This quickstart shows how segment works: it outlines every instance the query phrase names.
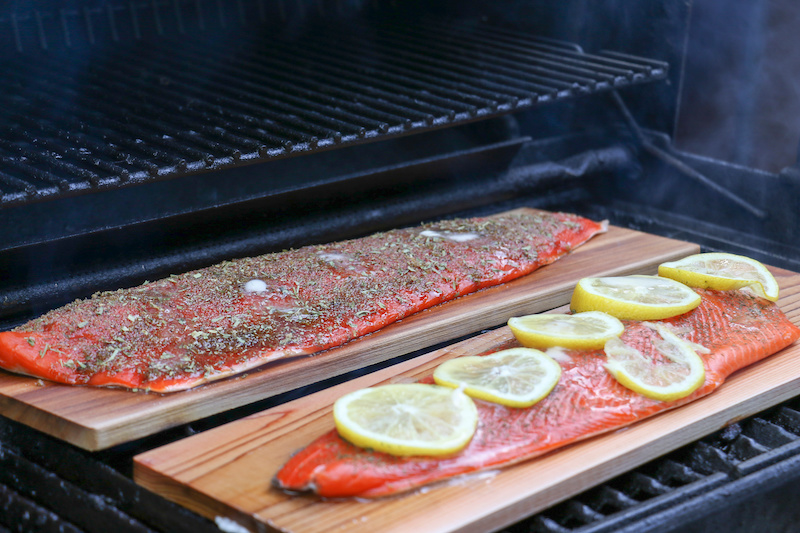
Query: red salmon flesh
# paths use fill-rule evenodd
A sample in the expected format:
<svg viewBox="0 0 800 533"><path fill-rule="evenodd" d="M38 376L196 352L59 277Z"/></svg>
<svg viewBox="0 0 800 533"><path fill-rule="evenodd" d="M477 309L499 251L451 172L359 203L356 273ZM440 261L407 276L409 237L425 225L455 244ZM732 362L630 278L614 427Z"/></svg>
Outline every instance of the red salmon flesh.
<svg viewBox="0 0 800 533"><path fill-rule="evenodd" d="M688 397L669 402L650 399L622 386L603 368L606 359L603 351L567 351L561 361L562 377L550 395L532 407L522 409L476 400L479 412L478 428L469 445L459 453L445 458L421 457L397 457L356 447L341 438L334 428L288 460L275 477L274 484L279 488L292 491L313 491L322 496L333 498L372 498L388 496L459 475L509 465L532 458L582 439L620 428L660 412L680 406L713 392L732 373L781 350L800 337L800 329L790 322L775 304L744 292L719 292L697 289L703 301L694 311L660 322L668 325L679 337L708 349L698 350L706 370L705 383ZM654 358L662 357L652 346L660 337L648 323L624 321L626 328L621 338L625 343ZM514 341L502 348L518 346ZM423 382L433 382L429 376Z"/></svg>
<svg viewBox="0 0 800 533"><path fill-rule="evenodd" d="M285 356L309 354L340 345L436 304L523 276L554 261L604 229L602 225L575 215L522 210L489 218L457 219L380 233L357 239L235 260L138 286L94 295L59 308L10 331L0 333L0 368L65 384L121 387L158 392L178 391L246 371Z"/></svg>

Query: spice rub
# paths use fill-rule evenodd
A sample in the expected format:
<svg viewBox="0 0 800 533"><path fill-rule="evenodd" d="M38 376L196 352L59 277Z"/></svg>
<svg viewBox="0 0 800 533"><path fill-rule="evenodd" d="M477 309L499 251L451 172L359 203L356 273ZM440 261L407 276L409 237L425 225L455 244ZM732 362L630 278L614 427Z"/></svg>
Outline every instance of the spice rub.
<svg viewBox="0 0 800 533"><path fill-rule="evenodd" d="M182 390L248 370L281 357L313 353L343 344L428 307L486 287L506 282L552 262L604 229L602 225L574 215L527 210L489 218L457 219L384 232L357 239L234 260L135 287L101 293L54 310L11 331L0 333L0 368L69 384L121 387L162 392Z"/></svg>

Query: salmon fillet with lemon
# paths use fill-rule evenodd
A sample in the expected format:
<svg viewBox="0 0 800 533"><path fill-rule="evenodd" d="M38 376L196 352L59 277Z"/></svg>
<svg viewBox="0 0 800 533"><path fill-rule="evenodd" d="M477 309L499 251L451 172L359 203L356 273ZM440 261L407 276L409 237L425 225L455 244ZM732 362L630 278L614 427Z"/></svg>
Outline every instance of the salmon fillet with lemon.
<svg viewBox="0 0 800 533"><path fill-rule="evenodd" d="M528 209L487 218L457 219L390 231L348 241L235 260L128 289L101 293L65 306L0 335L0 368L67 384L119 387L163 392L182 390L213 380L237 374L285 356L310 354L340 345L424 309L483 288L513 280L554 261L604 229L604 225L573 215Z"/></svg>
<svg viewBox="0 0 800 533"><path fill-rule="evenodd" d="M560 380L550 394L529 408L515 408L492 402L475 400L478 412L477 427L468 445L459 452L444 457L391 455L355 446L342 438L336 430L328 432L292 457L275 476L273 484L282 489L292 491L312 491L324 497L337 498L348 497L373 498L402 493L433 482L476 471L506 466L535 457L577 441L620 428L663 411L674 408L711 393L732 373L779 351L800 337L800 329L790 322L773 302L742 291L720 291L696 289L701 298L700 305L690 311L671 318L647 322L623 320L625 328L619 340L654 360L665 359L657 347L661 339L658 330L665 328L696 347L706 369L703 384L686 396L671 402L650 398L624 386L606 370L607 357L603 350L564 350L558 359L561 366ZM520 345L509 341L508 348ZM422 383L433 383L429 376Z"/></svg>

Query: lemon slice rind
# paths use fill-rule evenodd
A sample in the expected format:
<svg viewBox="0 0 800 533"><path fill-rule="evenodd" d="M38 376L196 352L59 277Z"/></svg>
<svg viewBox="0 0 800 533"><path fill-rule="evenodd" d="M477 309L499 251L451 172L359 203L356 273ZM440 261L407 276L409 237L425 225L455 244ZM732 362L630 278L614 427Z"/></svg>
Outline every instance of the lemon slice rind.
<svg viewBox="0 0 800 533"><path fill-rule="evenodd" d="M341 397L334 403L333 414L337 430L344 439L357 446L397 456L409 456L418 455L439 456L452 454L462 449L469 443L477 427L478 415L474 401L461 391L435 385L413 383L385 385L358 390Z"/></svg>
<svg viewBox="0 0 800 533"><path fill-rule="evenodd" d="M702 360L689 342L683 340L661 324L650 324L664 340L657 348L662 354L674 363L657 368L637 350L625 344L619 339L611 339L606 345L605 350L608 360L604 367L618 382L627 388L652 399L664 401L672 401L686 397L702 386L705 380L705 369ZM660 375L662 382L657 382Z"/></svg>
<svg viewBox="0 0 800 533"><path fill-rule="evenodd" d="M773 302L777 301L779 294L779 287L777 281L767 268L761 262L748 257L734 254L715 252L710 252L688 256L680 260L661 264L658 270L660 276L676 280L689 286L723 291L730 290L735 290L747 287L759 295Z"/></svg>
<svg viewBox="0 0 800 533"><path fill-rule="evenodd" d="M659 320L683 314L697 307L701 302L701 297L689 287L672 279L655 276L636 275L636 276L602 277L590 277L579 280L574 289L570 305L573 312L602 311L619 319L638 320Z"/></svg>
<svg viewBox="0 0 800 533"><path fill-rule="evenodd" d="M624 326L620 320L606 313L598 311L590 311L582 313L570 314L544 313L519 317L513 317L508 321L508 325L517 340L524 346L530 348L545 349L558 346L569 349L582 350L602 349L608 339L621 335L624 330Z"/></svg>
<svg viewBox="0 0 800 533"><path fill-rule="evenodd" d="M538 350L527 348L512 348L484 356L463 356L446 361L436 368L433 375L435 382L440 385L453 388L462 387L466 394L475 398L512 407L521 408L529 407L540 401L550 393L559 381L561 374L561 367L555 360Z"/></svg>

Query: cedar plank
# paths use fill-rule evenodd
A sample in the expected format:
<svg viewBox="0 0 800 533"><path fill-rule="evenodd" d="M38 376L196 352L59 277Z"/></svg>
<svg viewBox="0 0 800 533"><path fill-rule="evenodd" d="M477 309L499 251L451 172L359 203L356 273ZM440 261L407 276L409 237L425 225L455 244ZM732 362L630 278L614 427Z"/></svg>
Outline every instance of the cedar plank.
<svg viewBox="0 0 800 533"><path fill-rule="evenodd" d="M505 323L510 316L544 311L568 303L575 282L582 277L592 275L618 275L636 273L654 273L659 263L699 252L697 245L612 226L607 233L596 236L585 244L559 260L528 275L503 285L483 290L421 312L376 332L316 356L285 358L243 375L201 386L191 390L164 395L137 393L122 390L62 385L0 371L0 414L87 450L100 450L232 409L404 354Z"/></svg>
<svg viewBox="0 0 800 533"><path fill-rule="evenodd" d="M326 523L326 530L356 532L391 531L445 532L450 531L482 531L500 529L732 423L795 396L800 380L800 345L795 344L768 358L734 374L715 392L678 409L667 411L619 431L596 437L506 469L466 477L401 496L373 501L325 501L310 495L289 495L269 487L269 480L292 453L332 427L331 408L334 399L356 389L381 383L411 379L445 360L461 354L479 352L503 343L512 335L506 326L488 333L189 438L137 456L134 463L134 480L149 489L181 503L211 518L223 514L251 528L265 528L299 533L317 531L320 523ZM779 305L795 324L800 324L800 274L772 268L782 289Z"/></svg>

